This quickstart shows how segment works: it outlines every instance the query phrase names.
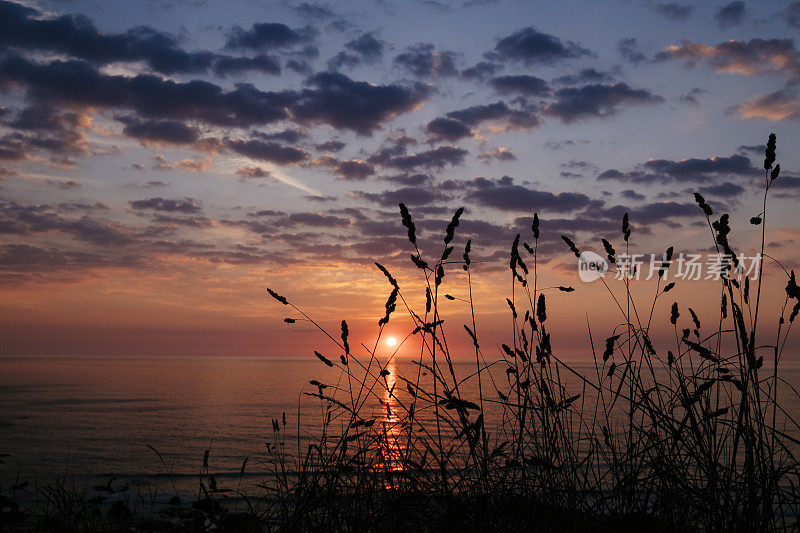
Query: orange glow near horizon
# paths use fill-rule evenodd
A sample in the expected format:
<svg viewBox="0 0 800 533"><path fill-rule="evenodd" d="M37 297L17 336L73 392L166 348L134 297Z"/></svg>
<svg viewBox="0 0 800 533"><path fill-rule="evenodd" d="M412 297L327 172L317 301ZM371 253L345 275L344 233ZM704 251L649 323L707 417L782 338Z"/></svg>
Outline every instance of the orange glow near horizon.
<svg viewBox="0 0 800 533"><path fill-rule="evenodd" d="M272 286L330 332L337 333L341 319L349 323L353 339L362 338L370 348L375 345L376 320L382 316L389 287L378 270L342 264L327 264L324 270L337 273L332 281L320 275L317 283L309 284L306 277L272 273L268 280L264 271L246 267L228 267L224 271L202 260L172 277L156 273L121 271L92 272L70 283L34 283L0 288L0 312L5 355L81 354L238 355L300 356L312 349L325 349L326 338L302 322L284 323L283 318L302 318L269 297L263 287ZM572 259L560 259L538 269L539 287L573 285L575 292L568 294L546 288L548 323L555 347L567 358L590 358L591 351L586 324L588 318L594 335L613 327L622 319L604 285L579 281ZM476 269L472 276L472 291L481 346L490 346L507 341L510 326L505 272ZM459 325L471 322L466 278L459 268L448 269L443 289L458 299L439 301L446 338L456 357L471 353L472 342ZM654 341L671 332L663 329L672 301L679 301L682 308L693 307L702 318L713 315L719 307L718 287L712 281L680 281L672 292L660 298L654 312ZM392 354L404 341L401 357L419 353L403 339L416 326L404 307L391 314L391 333L381 338L381 356ZM387 267L397 278L405 301L420 317L425 315L425 291L417 273L393 264ZM768 267L761 304L773 309L783 303L785 279ZM630 287L637 305L644 305L652 299L653 283L641 279ZM608 279L609 288L620 298L625 298L621 280ZM775 231L776 235L791 237L789 229ZM520 311L526 297L515 295Z"/></svg>

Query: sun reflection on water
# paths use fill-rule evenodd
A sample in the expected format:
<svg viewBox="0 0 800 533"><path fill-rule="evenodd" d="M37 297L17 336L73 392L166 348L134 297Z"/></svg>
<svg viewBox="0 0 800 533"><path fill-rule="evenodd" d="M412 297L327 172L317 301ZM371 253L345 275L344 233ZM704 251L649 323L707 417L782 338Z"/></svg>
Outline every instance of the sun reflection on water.
<svg viewBox="0 0 800 533"><path fill-rule="evenodd" d="M397 368L390 359L384 368L385 386L382 397L383 412L379 420L381 424L381 465L387 474L387 488L393 488L391 472L400 472L403 468L401 439L402 429L402 420L397 416L398 410L402 409L395 395L395 389L397 382L396 374Z"/></svg>

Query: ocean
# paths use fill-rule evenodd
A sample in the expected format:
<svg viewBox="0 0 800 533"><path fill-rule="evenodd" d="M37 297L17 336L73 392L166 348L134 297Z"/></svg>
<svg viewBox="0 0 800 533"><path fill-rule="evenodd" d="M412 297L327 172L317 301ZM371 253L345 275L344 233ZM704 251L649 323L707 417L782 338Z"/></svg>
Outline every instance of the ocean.
<svg viewBox="0 0 800 533"><path fill-rule="evenodd" d="M235 357L213 357L70 357L12 357L0 359L0 468L0 492L27 481L30 487L64 478L87 490L110 482L114 490L144 486L157 488L159 498L165 499L179 492L185 497L196 493L205 450L209 450L209 468L221 485L237 483L244 459L248 458L246 473L255 478L269 471L267 447L282 444L292 452L310 436L317 434L326 415L320 400L300 393L319 391L309 380L346 387L337 368L329 368L313 357L287 359ZM800 402L786 388L781 405L794 417L800 419ZM800 366L793 364L782 367L782 375L793 387L800 387ZM474 372L474 361L454 364L455 375L463 379ZM377 401L368 402L365 413L385 418L386 406ZM399 371L417 372L411 361L404 360L391 367L390 382ZM464 382L464 398L477 399L476 380ZM592 362L575 363L576 368L591 375L595 370ZM273 434L273 418L283 427L284 414L288 422L278 438ZM574 393L590 394L573 379ZM507 379L503 368L491 374L496 379ZM787 433L798 436L796 428L786 427ZM487 421L492 409L487 407Z"/></svg>

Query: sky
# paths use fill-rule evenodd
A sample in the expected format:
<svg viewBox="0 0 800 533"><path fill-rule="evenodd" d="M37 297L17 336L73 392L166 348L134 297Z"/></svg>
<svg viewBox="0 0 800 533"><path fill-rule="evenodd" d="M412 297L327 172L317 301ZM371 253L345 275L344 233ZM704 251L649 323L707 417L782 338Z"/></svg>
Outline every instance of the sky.
<svg viewBox="0 0 800 533"><path fill-rule="evenodd" d="M714 241L692 194L700 191L716 212L731 214L731 242L744 256L757 253L761 232L747 221L761 212L764 145L774 131L782 174L771 190L766 219L769 254L789 269L799 263L797 201L800 194L800 60L800 1L664 3L648 0L538 2L499 0L341 2L152 0L118 2L43 0L0 3L0 355L244 355L303 356L326 340L306 322L284 323L299 316L267 295L270 286L334 332L345 318L358 344L372 342L391 287L373 262L381 262L396 276L409 303L424 307L424 292L397 205L406 204L417 227L420 249L435 262L443 247L444 229L456 208L465 207L453 244L458 258L471 238L475 308L490 353L511 331L505 298L510 296L509 250L516 233L529 245L532 213L540 216L538 287L571 286L574 292L547 291L554 349L573 358L589 354L588 327L605 333L622 321L604 284L581 282L575 259L560 236L567 235L582 249L603 253L602 237L622 249L621 218L628 212L632 226L631 249L650 256L673 246L676 254L709 254ZM713 317L719 305L719 283L688 279L657 303L654 322L666 325L673 299ZM442 310L453 318L453 346L470 345L461 325L468 316L466 274L455 264L446 269ZM784 297L785 274L769 259L764 300L774 325ZM633 291L646 309L655 290L655 281L635 281ZM398 312L385 331L402 339L412 324ZM608 288L618 292L623 283L609 279ZM665 326L655 340L670 339Z"/></svg>

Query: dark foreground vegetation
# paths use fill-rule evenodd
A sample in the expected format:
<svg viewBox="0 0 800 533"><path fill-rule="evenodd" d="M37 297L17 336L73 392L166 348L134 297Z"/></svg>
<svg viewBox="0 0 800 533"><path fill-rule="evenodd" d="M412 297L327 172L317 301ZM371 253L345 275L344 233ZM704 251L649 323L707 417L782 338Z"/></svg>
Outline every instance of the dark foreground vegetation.
<svg viewBox="0 0 800 533"><path fill-rule="evenodd" d="M458 210L446 228L440 254L424 258L418 249L415 225L405 205L399 205L415 264L425 281L425 308L414 309L391 272L378 263L389 292L375 347L350 347L347 322L331 333L273 289L268 292L291 312L286 321L308 320L329 338L332 347L314 353L322 365L341 369L337 382L310 381L310 398L320 404L322 421L312 441L297 438L297 449L287 449L286 418L273 420L269 470L258 485L220 486L210 473L205 455L196 503L148 510L142 501L104 505L87 501L83 494L62 486L41 488L37 503L25 509L5 498L0 519L7 529L99 530L350 531L530 530L551 531L767 531L796 529L800 503L799 427L782 405L797 392L780 377L781 358L800 306L800 289L793 273L769 257L754 280L742 275L727 213L719 214L697 193L698 217L704 216L716 250L722 255L718 316L703 317L669 298L675 283L666 281L673 259L672 246L664 254L649 301L634 300L627 275L621 291L606 283L609 311L620 317L619 325L602 335L588 331L595 363L590 372L569 366L551 345L547 309L549 298L575 298L572 287L539 287L538 279L539 218L534 214L530 231L516 237L510 251L511 293L507 301L514 334L499 348L481 345L472 299L470 242L456 252L452 244L463 209ZM383 330L395 313L406 313L415 325L403 342L420 346L412 372L399 372L391 362L375 357ZM763 210L749 220L761 237L761 258L764 254L768 194L781 169L775 162L775 136L769 138L764 165ZM440 313L442 300L457 300L443 289L461 268L469 323L452 325ZM785 300L778 309L761 309L763 270L773 267L785 284ZM458 375L447 340L465 334L472 339L474 367L465 375ZM601 240L611 267L627 248L633 230L626 213L618 242ZM669 346L656 346L650 333L667 315L676 340ZM562 237L570 251L580 257L580 243Z"/></svg>

